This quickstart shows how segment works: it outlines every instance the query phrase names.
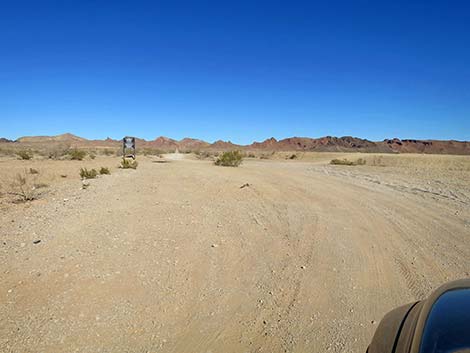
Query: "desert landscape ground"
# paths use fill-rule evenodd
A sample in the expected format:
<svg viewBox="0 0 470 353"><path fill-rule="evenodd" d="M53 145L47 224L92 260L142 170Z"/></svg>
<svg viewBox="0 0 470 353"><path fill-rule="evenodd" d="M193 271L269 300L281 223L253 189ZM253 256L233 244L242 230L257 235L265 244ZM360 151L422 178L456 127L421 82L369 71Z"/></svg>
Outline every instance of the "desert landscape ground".
<svg viewBox="0 0 470 353"><path fill-rule="evenodd" d="M138 156L138 169L118 169L120 157L100 155L80 161L39 158L20 160L12 156L0 157L0 179L2 183L0 202L0 317L0 352L364 352L381 318L394 307L423 298L445 281L470 277L470 156L403 154L318 153L297 151L295 160L290 152L276 152L264 158L246 158L239 168L220 167L191 153ZM8 192L16 173L27 173L37 171L34 176L42 186L35 201L19 202ZM111 173L88 181L85 188L79 176L80 168L98 168L109 167ZM348 166L329 164L334 158L365 159L365 165Z"/></svg>

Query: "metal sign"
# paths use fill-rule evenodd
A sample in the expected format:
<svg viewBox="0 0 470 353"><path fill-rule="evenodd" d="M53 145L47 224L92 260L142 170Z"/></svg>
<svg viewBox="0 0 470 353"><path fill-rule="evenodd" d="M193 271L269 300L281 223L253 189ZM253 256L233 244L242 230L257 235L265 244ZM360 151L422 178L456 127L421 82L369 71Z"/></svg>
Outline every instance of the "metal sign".
<svg viewBox="0 0 470 353"><path fill-rule="evenodd" d="M135 138L133 137L124 137L123 140L124 148L135 149Z"/></svg>
<svg viewBox="0 0 470 353"><path fill-rule="evenodd" d="M136 152L135 151L136 147L135 146L135 139L136 138L127 136L123 138L123 156L124 158L129 157L135 159Z"/></svg>

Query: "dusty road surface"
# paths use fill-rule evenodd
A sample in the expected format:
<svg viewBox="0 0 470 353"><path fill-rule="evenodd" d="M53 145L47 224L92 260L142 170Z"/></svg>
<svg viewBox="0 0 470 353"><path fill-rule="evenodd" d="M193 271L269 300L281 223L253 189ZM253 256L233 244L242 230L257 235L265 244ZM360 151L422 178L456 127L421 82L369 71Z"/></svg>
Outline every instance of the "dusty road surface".
<svg viewBox="0 0 470 353"><path fill-rule="evenodd" d="M417 185L411 176L399 177L381 168L332 166L302 161L247 161L239 168L217 167L207 161L179 160L159 164L143 157L137 170L112 170L112 175L92 180L88 189L81 189L81 181L68 179L40 199L29 203L2 207L0 217L1 250L0 255L0 352L364 352L381 317L393 307L421 298L445 281L470 276L470 199L468 171L456 180L440 181L442 188L430 188L435 184Z"/></svg>

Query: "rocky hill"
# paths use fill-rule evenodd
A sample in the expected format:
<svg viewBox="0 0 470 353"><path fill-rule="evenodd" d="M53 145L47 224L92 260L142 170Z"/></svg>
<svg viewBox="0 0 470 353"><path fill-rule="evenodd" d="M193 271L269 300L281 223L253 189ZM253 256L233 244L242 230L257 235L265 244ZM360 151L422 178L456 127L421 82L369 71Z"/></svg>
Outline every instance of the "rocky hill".
<svg viewBox="0 0 470 353"><path fill-rule="evenodd" d="M173 151L177 149L181 151L209 150L218 151L232 150L237 149L251 151L307 151L330 152L359 152L382 153L414 153L470 155L470 141L443 140L387 139L383 141L372 141L350 136L339 137L327 136L319 138L299 137L294 137L278 140L272 137L261 142L254 142L249 145L238 145L228 141L219 140L211 144L202 140L190 138L185 138L180 141L161 136L153 140L147 140L136 138L136 144L138 148L147 148L165 151ZM0 139L0 143L10 143L32 147L45 145L65 145L78 148L119 148L122 141L109 138L102 140L90 140L71 134L67 133L56 136L32 136L22 137L13 142L4 138Z"/></svg>

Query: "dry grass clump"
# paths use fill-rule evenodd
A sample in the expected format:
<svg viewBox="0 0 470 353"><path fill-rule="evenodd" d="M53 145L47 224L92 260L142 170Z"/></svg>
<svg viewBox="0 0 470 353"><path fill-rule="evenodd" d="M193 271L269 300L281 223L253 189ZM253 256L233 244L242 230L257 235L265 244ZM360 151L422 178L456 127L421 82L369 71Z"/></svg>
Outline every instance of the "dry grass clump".
<svg viewBox="0 0 470 353"><path fill-rule="evenodd" d="M39 189L48 187L47 183L39 182L37 180L37 175L31 174L25 170L23 173L19 173L14 177L9 186L8 194L13 196L17 199L15 201L23 202L32 201L38 198L40 194Z"/></svg>
<svg viewBox="0 0 470 353"><path fill-rule="evenodd" d="M93 179L97 177L98 173L95 169L88 170L87 168L81 168L80 171L80 177L83 179Z"/></svg>
<svg viewBox="0 0 470 353"><path fill-rule="evenodd" d="M38 170L33 168L29 168L29 173L32 174L39 174L39 171Z"/></svg>
<svg viewBox="0 0 470 353"><path fill-rule="evenodd" d="M102 175L109 175L111 174L109 168L105 167L101 167L99 171L99 174Z"/></svg>
<svg viewBox="0 0 470 353"><path fill-rule="evenodd" d="M73 149L69 151L69 153L71 160L78 160L80 161L84 159L87 153L88 152L81 150L77 149Z"/></svg>
<svg viewBox="0 0 470 353"><path fill-rule="evenodd" d="M272 152L268 152L260 154L259 158L265 160L271 159L275 157L276 152L274 151L270 151Z"/></svg>
<svg viewBox="0 0 470 353"><path fill-rule="evenodd" d="M358 160L351 161L345 158L346 159L334 159L330 161L330 164L335 165L355 166L360 165L365 165L367 161L361 158L357 159Z"/></svg>
<svg viewBox="0 0 470 353"><path fill-rule="evenodd" d="M298 159L298 158L297 154L293 154L289 156L285 159L295 160L293 159Z"/></svg>
<svg viewBox="0 0 470 353"><path fill-rule="evenodd" d="M106 155L104 156L109 156L116 155L116 151L112 149L106 148L102 150L102 154Z"/></svg>
<svg viewBox="0 0 470 353"><path fill-rule="evenodd" d="M230 151L222 153L222 155L218 157L214 163L216 164L214 165L222 166L237 167L242 163L243 159L243 154L239 151Z"/></svg>
<svg viewBox="0 0 470 353"><path fill-rule="evenodd" d="M136 154L142 154L145 156L156 156L161 157L166 152L160 149L148 148L144 148L136 151Z"/></svg>
<svg viewBox="0 0 470 353"><path fill-rule="evenodd" d="M201 151L197 150L193 152L195 154L196 158L201 160L210 159L218 156L218 152L205 151Z"/></svg>
<svg viewBox="0 0 470 353"><path fill-rule="evenodd" d="M70 146L67 144L58 144L56 145L48 145L41 150L41 155L49 159L56 160L64 159L68 155L70 150Z"/></svg>
<svg viewBox="0 0 470 353"><path fill-rule="evenodd" d="M138 165L138 163L136 160L126 159L128 158L123 158L121 162L120 168L125 169L136 169Z"/></svg>
<svg viewBox="0 0 470 353"><path fill-rule="evenodd" d="M16 152L16 153L19 158L20 159L25 160L29 160L33 158L33 154L32 151L28 150L20 150Z"/></svg>

